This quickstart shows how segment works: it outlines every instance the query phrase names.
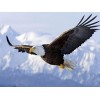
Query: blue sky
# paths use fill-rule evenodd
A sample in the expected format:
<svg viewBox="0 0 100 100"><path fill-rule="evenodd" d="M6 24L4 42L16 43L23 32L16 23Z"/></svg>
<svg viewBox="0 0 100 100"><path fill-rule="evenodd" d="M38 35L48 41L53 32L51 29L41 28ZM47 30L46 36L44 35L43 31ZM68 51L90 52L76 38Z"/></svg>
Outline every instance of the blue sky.
<svg viewBox="0 0 100 100"><path fill-rule="evenodd" d="M41 32L55 34L59 34L66 30L74 27L80 20L83 15L86 15L87 18L91 13L78 13L74 12L74 13L61 12L57 13L55 12L49 13L51 12L44 13L46 12L42 13L43 12L39 13L40 12L36 13L33 12L32 14L31 12L25 13L10 13L6 12L8 13L0 13L0 26L2 26L4 24L8 24L16 31L20 33L29 32ZM95 39L96 41L100 41L99 36L100 38L100 33L99 31L97 32L93 35L92 39ZM93 16L98 15L97 19L95 19L97 20L95 21L100 20L100 13L93 13L92 11Z"/></svg>

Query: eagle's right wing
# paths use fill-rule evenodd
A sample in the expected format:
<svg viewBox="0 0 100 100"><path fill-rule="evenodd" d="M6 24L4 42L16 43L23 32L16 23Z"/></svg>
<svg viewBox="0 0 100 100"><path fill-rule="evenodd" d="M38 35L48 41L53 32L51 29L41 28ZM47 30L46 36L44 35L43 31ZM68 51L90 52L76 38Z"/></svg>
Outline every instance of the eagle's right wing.
<svg viewBox="0 0 100 100"><path fill-rule="evenodd" d="M18 49L18 52L22 52L22 53L26 52L30 54L36 54L31 51L31 50L33 46L27 45L12 45L10 41L9 40L8 36L6 36L7 41L9 45L15 49Z"/></svg>

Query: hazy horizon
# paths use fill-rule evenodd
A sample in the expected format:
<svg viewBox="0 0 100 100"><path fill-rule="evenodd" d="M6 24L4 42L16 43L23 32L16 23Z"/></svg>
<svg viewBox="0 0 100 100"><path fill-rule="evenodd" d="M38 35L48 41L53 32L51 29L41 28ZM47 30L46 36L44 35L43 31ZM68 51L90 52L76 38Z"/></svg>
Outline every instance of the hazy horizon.
<svg viewBox="0 0 100 100"><path fill-rule="evenodd" d="M69 29L75 27L82 17L84 14L86 19L91 13L92 12L87 13L89 12L84 13L74 12L46 12L25 12L27 13L23 12L24 13L20 12L1 12L0 15L0 26L5 25L5 24L9 25L16 31L20 33L30 32L34 32L39 33L37 32L47 33L56 34L58 35L64 31ZM99 31L97 31L93 36L91 39L95 39L95 40L100 42L99 36ZM100 20L100 13L93 13L92 11L93 16L97 15L97 18L94 20L96 21Z"/></svg>

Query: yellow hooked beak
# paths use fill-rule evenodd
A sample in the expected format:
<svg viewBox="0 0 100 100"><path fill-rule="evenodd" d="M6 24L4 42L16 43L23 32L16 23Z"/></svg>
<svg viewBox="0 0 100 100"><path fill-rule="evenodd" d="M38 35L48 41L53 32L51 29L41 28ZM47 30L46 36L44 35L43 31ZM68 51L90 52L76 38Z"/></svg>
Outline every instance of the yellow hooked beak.
<svg viewBox="0 0 100 100"><path fill-rule="evenodd" d="M36 48L31 47L29 50L30 55L31 54L34 53L34 49Z"/></svg>

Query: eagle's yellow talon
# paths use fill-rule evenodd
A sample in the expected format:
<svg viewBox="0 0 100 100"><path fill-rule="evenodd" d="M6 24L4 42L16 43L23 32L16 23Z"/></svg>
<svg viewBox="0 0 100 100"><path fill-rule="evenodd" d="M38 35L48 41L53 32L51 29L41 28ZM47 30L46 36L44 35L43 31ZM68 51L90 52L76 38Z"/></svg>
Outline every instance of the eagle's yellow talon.
<svg viewBox="0 0 100 100"><path fill-rule="evenodd" d="M59 67L63 69L64 69L64 65L62 64L61 63Z"/></svg>

